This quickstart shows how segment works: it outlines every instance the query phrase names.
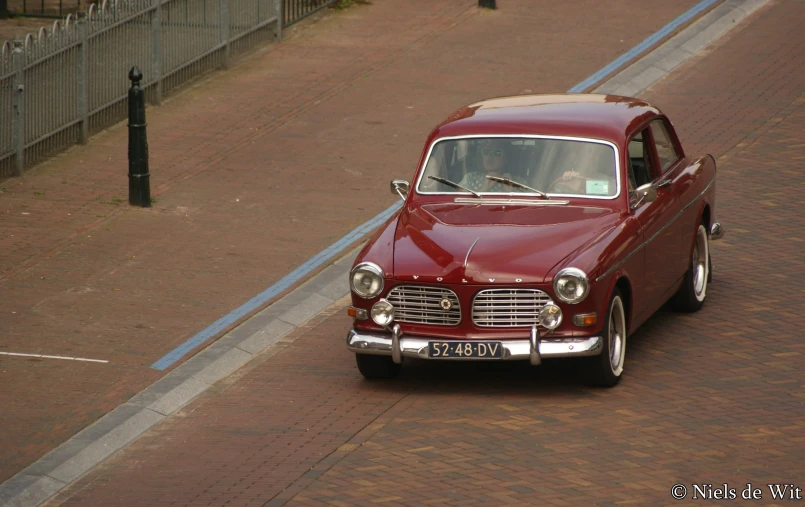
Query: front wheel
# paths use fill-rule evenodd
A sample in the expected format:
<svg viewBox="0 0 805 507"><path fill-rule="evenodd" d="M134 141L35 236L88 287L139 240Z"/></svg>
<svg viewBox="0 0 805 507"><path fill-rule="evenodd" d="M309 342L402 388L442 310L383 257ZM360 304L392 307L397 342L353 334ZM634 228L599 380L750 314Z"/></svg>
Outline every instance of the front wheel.
<svg viewBox="0 0 805 507"><path fill-rule="evenodd" d="M603 345L603 350L600 355L587 358L583 363L583 374L587 383L592 386L605 387L612 387L619 383L623 373L626 349L627 325L622 297L616 288L613 293L605 320L606 324L602 333Z"/></svg>
<svg viewBox="0 0 805 507"><path fill-rule="evenodd" d="M699 310L705 302L707 286L711 278L710 269L709 238L705 226L700 224L697 230L689 268L685 275L682 285L674 297L672 302L674 307L679 311L686 312L694 312Z"/></svg>
<svg viewBox="0 0 805 507"><path fill-rule="evenodd" d="M395 377L400 371L401 365L394 363L390 356L374 355L356 353L356 360L359 371L366 379L387 379Z"/></svg>

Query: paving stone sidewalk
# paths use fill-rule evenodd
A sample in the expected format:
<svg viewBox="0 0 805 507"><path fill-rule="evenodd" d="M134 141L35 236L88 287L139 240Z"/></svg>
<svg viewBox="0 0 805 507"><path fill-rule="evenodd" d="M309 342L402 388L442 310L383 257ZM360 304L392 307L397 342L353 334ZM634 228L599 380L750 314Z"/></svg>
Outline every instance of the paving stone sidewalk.
<svg viewBox="0 0 805 507"><path fill-rule="evenodd" d="M392 177L411 177L427 131L456 107L483 97L535 92L562 92L581 81L695 4L694 0L659 2L647 11L642 1L628 0L609 5L593 0L560 3L524 0L499 1L497 11L479 10L475 1L379 0L339 12L326 12L299 25L294 35L281 44L265 47L226 72L215 74L147 113L154 208L130 209L126 204L126 135L125 121L21 177L0 183L0 351L102 359L108 364L0 357L0 482L8 478L164 374L150 367L157 359L267 287L360 224L396 202L386 186Z"/></svg>
<svg viewBox="0 0 805 507"><path fill-rule="evenodd" d="M718 214L730 232L712 245L715 273L704 308L695 315L661 311L630 337L625 377L617 389L587 389L562 361L548 361L540 369L521 364L407 362L397 380L364 382L344 347L342 333L350 324L341 301L290 335L269 353L256 359L58 495L49 505L405 505L721 505L726 501L758 505L800 505L793 488L805 488L805 385L802 374L805 261L801 255L805 226L801 195L805 149L800 138L805 126L805 75L791 70L805 66L805 48L799 26L805 7L797 2L777 2L746 22L741 28L641 94L671 113L690 153L710 151L719 161ZM694 489L713 493L725 484L738 496L733 500L705 498ZM768 484L791 485L784 500L774 500ZM671 496L675 483L687 487L687 499L679 502ZM761 490L752 502L739 497L748 484Z"/></svg>

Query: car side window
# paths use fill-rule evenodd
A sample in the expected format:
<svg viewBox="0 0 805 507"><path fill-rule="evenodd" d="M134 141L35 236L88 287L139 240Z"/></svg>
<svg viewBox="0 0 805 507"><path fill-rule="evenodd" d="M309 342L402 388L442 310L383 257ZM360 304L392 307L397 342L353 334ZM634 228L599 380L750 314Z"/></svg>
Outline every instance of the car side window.
<svg viewBox="0 0 805 507"><path fill-rule="evenodd" d="M636 188L652 181L656 173L654 170L647 140L649 139L648 133L648 129L644 129L631 138L628 144L628 161L629 179L634 178L634 184Z"/></svg>
<svg viewBox="0 0 805 507"><path fill-rule="evenodd" d="M661 173L665 173L680 158L665 124L660 118L651 122L650 127L653 135L660 164Z"/></svg>

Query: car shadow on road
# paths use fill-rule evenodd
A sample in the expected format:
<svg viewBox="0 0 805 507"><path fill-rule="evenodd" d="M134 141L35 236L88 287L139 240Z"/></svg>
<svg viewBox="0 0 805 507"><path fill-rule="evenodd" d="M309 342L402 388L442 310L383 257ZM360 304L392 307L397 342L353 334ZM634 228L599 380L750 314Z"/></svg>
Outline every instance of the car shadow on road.
<svg viewBox="0 0 805 507"><path fill-rule="evenodd" d="M504 362L482 361L451 361L429 360L406 358L399 375L392 380L362 380L367 388L392 392L406 391L420 396L461 395L480 396L493 395L549 396L553 394L567 394L571 392L580 394L589 389L577 372L577 361L572 359L556 359L546 360L538 367L533 366L527 361L508 361Z"/></svg>

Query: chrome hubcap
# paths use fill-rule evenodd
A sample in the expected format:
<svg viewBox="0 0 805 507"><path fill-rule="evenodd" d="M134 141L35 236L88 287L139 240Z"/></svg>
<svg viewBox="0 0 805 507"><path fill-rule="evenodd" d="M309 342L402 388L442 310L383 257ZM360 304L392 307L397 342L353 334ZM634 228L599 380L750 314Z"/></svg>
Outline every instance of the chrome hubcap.
<svg viewBox="0 0 805 507"><path fill-rule="evenodd" d="M612 371L616 376L621 374L623 370L624 356L625 358L626 334L625 317L622 302L620 298L616 297L613 301L610 314L609 329L609 340L610 362Z"/></svg>
<svg viewBox="0 0 805 507"><path fill-rule="evenodd" d="M697 233L696 242L693 251L692 259L693 281L693 288L697 300L702 301L706 295L707 277L709 251L708 238L704 226L699 226Z"/></svg>

